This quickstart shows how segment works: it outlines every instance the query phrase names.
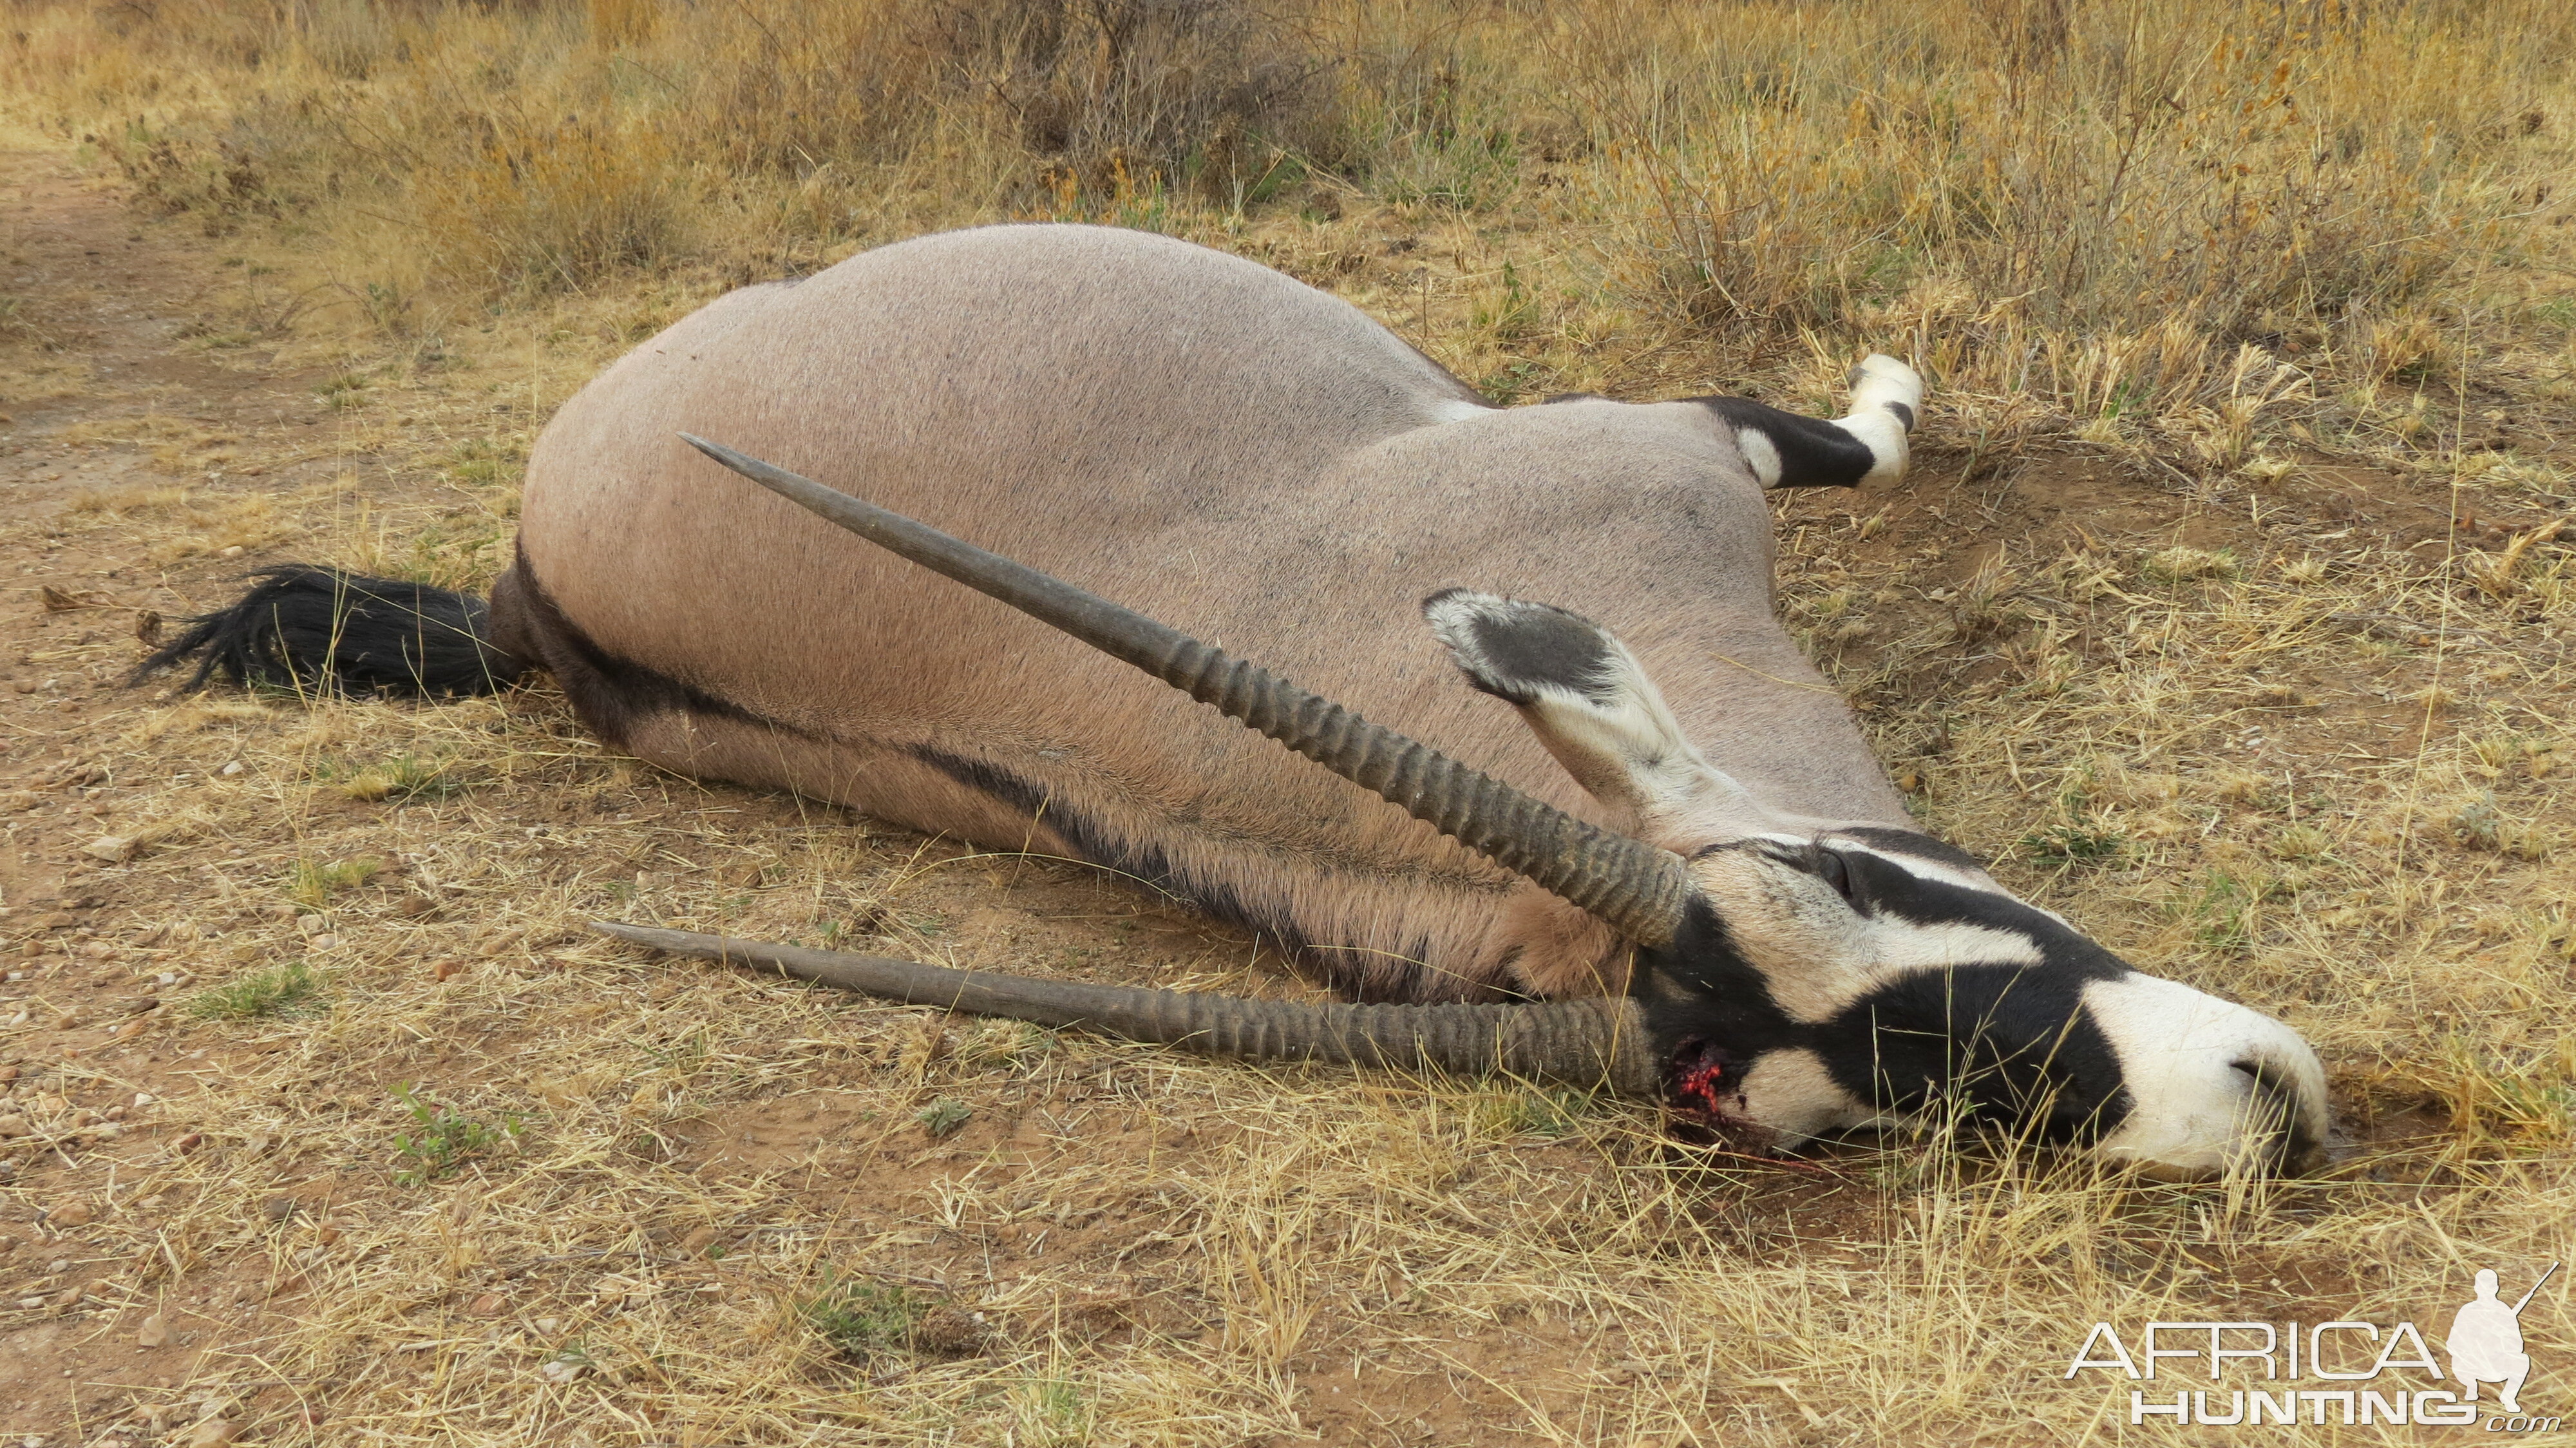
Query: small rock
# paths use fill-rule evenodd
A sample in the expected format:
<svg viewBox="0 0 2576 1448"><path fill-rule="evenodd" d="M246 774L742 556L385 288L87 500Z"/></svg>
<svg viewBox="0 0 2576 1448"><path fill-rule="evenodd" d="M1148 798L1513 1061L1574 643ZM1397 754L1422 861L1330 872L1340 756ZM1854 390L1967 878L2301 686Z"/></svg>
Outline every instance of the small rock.
<svg viewBox="0 0 2576 1448"><path fill-rule="evenodd" d="M324 931L327 923L320 915L307 914L297 917L296 926L299 933L309 937L317 935Z"/></svg>
<svg viewBox="0 0 2576 1448"><path fill-rule="evenodd" d="M153 1105L157 1099L153 1094L146 1092L138 1092L134 1097L131 1104L134 1109L141 1109Z"/></svg>
<svg viewBox="0 0 2576 1448"><path fill-rule="evenodd" d="M30 1136L32 1129L27 1119L23 1114L0 1115L0 1139L10 1139Z"/></svg>
<svg viewBox="0 0 2576 1448"><path fill-rule="evenodd" d="M186 1448L221 1448L234 1442L240 1430L240 1425L231 1419L211 1418L198 1424L185 1441ZM225 551L229 553L238 553L238 548Z"/></svg>
<svg viewBox="0 0 2576 1448"><path fill-rule="evenodd" d="M559 1319L552 1317L543 1317L535 1320L532 1325L542 1335L552 1335L560 1330L561 1324Z"/></svg>
<svg viewBox="0 0 2576 1448"><path fill-rule="evenodd" d="M84 1294L83 1287L75 1286L45 1300L44 1306L54 1311L66 1311L78 1305Z"/></svg>
<svg viewBox="0 0 2576 1448"><path fill-rule="evenodd" d="M695 1256L704 1252L714 1241L718 1234L712 1226L702 1225L690 1231L682 1240L679 1249L686 1255Z"/></svg>
<svg viewBox="0 0 2576 1448"><path fill-rule="evenodd" d="M182 1135L171 1143L172 1154L183 1156L194 1152L204 1144L205 1138L203 1133L191 1131Z"/></svg>
<svg viewBox="0 0 2576 1448"><path fill-rule="evenodd" d="M569 1384L583 1375L587 1370L588 1364L553 1359L541 1365L537 1374L547 1383L557 1385Z"/></svg>
<svg viewBox="0 0 2576 1448"><path fill-rule="evenodd" d="M10 1083L19 1079L21 1072L19 1067L15 1065L0 1066L0 1083Z"/></svg>
<svg viewBox="0 0 2576 1448"><path fill-rule="evenodd" d="M263 1219L272 1224L283 1223L294 1217L301 1204L293 1197L273 1197L261 1202L260 1212Z"/></svg>
<svg viewBox="0 0 2576 1448"><path fill-rule="evenodd" d="M980 1352L990 1340L990 1330L982 1315L953 1306L938 1307L923 1315L913 1327L913 1345L926 1352L945 1355L962 1355Z"/></svg>
<svg viewBox="0 0 2576 1448"><path fill-rule="evenodd" d="M135 841L130 837L109 835L101 837L82 847L83 852L103 860L121 862L131 857L135 847Z"/></svg>
<svg viewBox="0 0 2576 1448"><path fill-rule="evenodd" d="M498 1294L486 1293L479 1296L471 1303L469 1310L473 1315L484 1317L498 1316L507 1309L507 1301Z"/></svg>
<svg viewBox="0 0 2576 1448"><path fill-rule="evenodd" d="M75 1228L89 1224L95 1219L95 1209L85 1201L74 1199L58 1203L47 1213L46 1220L48 1225L58 1230Z"/></svg>
<svg viewBox="0 0 2576 1448"><path fill-rule="evenodd" d="M439 961L434 969L434 978L439 981L447 981L464 972L467 963L460 959L451 958Z"/></svg>
<svg viewBox="0 0 2576 1448"><path fill-rule="evenodd" d="M311 936L307 946L314 951L323 951L335 948L340 942L335 934L324 933Z"/></svg>
<svg viewBox="0 0 2576 1448"><path fill-rule="evenodd" d="M169 1329L165 1318L162 1314L156 1313L144 1318L137 1333L136 1342L140 1348L151 1349L165 1346L169 1340Z"/></svg>

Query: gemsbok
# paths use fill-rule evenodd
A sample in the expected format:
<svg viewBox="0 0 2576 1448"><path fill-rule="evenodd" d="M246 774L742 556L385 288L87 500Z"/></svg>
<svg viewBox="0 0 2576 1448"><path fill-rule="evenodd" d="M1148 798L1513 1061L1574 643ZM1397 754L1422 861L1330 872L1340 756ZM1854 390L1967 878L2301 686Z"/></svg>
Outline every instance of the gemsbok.
<svg viewBox="0 0 2576 1448"><path fill-rule="evenodd" d="M931 236L862 254L809 278L734 291L635 349L563 406L532 451L515 558L489 600L314 568L281 568L146 662L251 682L278 677L433 694L487 691L544 668L603 740L674 772L796 790L928 832L1107 866L1258 931L1352 1003L1307 1005L1040 980L613 925L610 934L894 997L1254 1057L1501 1072L1650 1096L1782 1143L1954 1109L2165 1175L2300 1171L2318 1157L2328 1127L2322 1067L2298 1035L2266 1015L2139 971L1915 826L1838 697L1775 618L1768 489L1896 479L1923 390L1911 367L1874 355L1854 370L1849 416L1823 422L1734 398L1497 407L1352 306L1253 263L1161 236L1083 226L1009 225Z"/></svg>

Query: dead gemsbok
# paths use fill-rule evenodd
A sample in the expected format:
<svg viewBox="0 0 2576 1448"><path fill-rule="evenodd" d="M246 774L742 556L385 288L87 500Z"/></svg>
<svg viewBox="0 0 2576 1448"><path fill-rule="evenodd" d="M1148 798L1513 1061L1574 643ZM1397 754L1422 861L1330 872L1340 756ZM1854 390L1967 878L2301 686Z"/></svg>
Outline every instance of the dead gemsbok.
<svg viewBox="0 0 2576 1448"><path fill-rule="evenodd" d="M2134 969L2054 915L2011 897L1966 854L1918 832L1835 695L1775 620L1766 489L1896 477L1922 389L1911 368L1874 356L1856 370L1851 416L1828 423L1729 398L1497 408L1352 307L1254 264L1157 236L1087 227L1006 226L929 237L861 255L807 280L737 290L636 349L562 408L531 457L516 559L490 601L311 569L279 570L146 666L202 657L196 678L291 675L434 693L487 690L544 667L602 738L675 772L799 790L926 831L1099 863L1262 932L1356 1004L1307 1006L1037 980L606 925L612 934L888 996L1249 1056L1504 1072L1658 1097L1788 1142L1954 1106L2170 1174L2302 1168L2325 1137L2325 1083L2313 1052L2277 1020Z"/></svg>

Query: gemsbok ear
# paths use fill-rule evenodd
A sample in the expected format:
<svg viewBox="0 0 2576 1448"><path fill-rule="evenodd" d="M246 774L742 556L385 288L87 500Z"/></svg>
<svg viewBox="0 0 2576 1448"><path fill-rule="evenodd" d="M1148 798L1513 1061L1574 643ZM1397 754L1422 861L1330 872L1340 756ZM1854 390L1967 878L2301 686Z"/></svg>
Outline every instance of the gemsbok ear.
<svg viewBox="0 0 2576 1448"><path fill-rule="evenodd" d="M1426 599L1423 609L1430 626L1474 687L1515 705L1551 754L1593 797L1624 812L1620 824L1639 839L1660 845L1682 837L1700 838L1755 811L1743 788L1700 756L1636 657L1609 631L1567 609L1455 588Z"/></svg>

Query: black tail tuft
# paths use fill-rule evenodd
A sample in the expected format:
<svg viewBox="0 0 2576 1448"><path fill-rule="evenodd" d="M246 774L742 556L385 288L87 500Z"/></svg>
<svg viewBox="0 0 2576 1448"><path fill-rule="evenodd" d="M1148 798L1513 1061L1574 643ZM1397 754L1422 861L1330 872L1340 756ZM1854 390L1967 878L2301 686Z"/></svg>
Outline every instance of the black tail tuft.
<svg viewBox="0 0 2576 1448"><path fill-rule="evenodd" d="M359 576L324 568L290 564L248 575L259 582L229 607L187 621L192 627L136 667L131 683L195 659L198 664L186 687L199 690L219 675L241 685L273 684L318 691L373 691L423 695L474 695L498 692L526 669L522 661L489 644L489 608L481 598L408 582Z"/></svg>

